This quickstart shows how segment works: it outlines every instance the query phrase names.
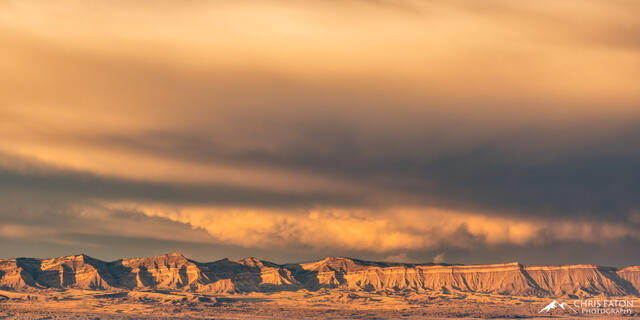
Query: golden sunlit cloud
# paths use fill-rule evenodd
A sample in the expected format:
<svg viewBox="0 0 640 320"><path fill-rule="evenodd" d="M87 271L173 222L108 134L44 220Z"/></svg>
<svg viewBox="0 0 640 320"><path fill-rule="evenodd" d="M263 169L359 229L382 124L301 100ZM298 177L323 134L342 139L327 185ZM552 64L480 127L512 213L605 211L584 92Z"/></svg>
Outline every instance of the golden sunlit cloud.
<svg viewBox="0 0 640 320"><path fill-rule="evenodd" d="M108 208L132 211L155 217L161 217L189 225L194 228L206 230L213 238L224 243L248 247L309 247L321 250L336 248L371 251L382 253L400 250L434 249L445 243L450 246L466 248L482 245L492 246L506 244L520 245L537 244L559 240L571 240L594 242L631 237L640 239L640 232L622 224L593 222L577 222L569 219L552 221L499 218L477 213L459 212L430 208L389 208L381 212L332 208L306 210L302 212L284 212L280 210L270 210L243 208L216 208L209 207L171 208L166 206L113 203L104 205Z"/></svg>

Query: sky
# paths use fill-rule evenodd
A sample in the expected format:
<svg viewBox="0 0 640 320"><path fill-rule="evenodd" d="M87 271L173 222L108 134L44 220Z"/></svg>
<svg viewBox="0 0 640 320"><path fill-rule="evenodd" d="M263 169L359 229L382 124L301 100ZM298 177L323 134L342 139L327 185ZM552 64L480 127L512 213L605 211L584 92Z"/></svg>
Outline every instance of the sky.
<svg viewBox="0 0 640 320"><path fill-rule="evenodd" d="M0 239L0 258L58 256L85 253L104 260L178 252L200 261L255 256L278 263L306 261L331 256L415 263L432 262L479 264L517 261L527 264L587 263L616 266L640 264L640 31L640 2L632 0L465 1L461 0L188 0L184 1L0 0Z"/></svg>

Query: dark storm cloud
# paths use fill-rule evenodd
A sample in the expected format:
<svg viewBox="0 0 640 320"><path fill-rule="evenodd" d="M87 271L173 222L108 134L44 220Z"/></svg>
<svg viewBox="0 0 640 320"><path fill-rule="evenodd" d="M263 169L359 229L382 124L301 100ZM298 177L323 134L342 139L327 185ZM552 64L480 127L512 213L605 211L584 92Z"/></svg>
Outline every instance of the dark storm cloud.
<svg viewBox="0 0 640 320"><path fill-rule="evenodd" d="M361 201L357 198L336 194L305 192L280 192L261 189L220 184L169 183L131 180L97 175L92 173L70 170L43 167L27 169L17 169L0 166L0 190L10 191L20 189L40 193L45 198L54 195L75 199L123 201L145 201L152 202L157 201L165 203L199 205L204 204L226 206L234 205L247 206L285 207L290 206L337 205L354 205Z"/></svg>
<svg viewBox="0 0 640 320"><path fill-rule="evenodd" d="M439 251L417 252L410 256L418 260L429 261L429 257L446 250L446 262L453 263L464 263L470 259L478 263L489 264L499 261L519 262L523 264L531 265L554 264L591 264L620 267L638 264L637 256L640 252L640 241L632 238L625 238L604 243L587 243L580 241L553 241L542 244L518 245L504 245L488 248L479 246L471 249L451 248L444 246ZM526 251L526 255L521 253Z"/></svg>
<svg viewBox="0 0 640 320"><path fill-rule="evenodd" d="M139 248L161 245L156 252L175 247L211 247L214 240L203 230L181 223L157 217L149 217L138 212L107 208L96 202L86 198L70 197L53 192L40 191L36 189L7 188L3 187L0 193L0 243L3 248L1 258L25 256L46 257L76 254L80 252L107 253L113 257L117 256L116 252L142 255L147 254ZM133 238L138 244L128 250L128 245Z"/></svg>
<svg viewBox="0 0 640 320"><path fill-rule="evenodd" d="M212 165L222 163L292 170L350 180L356 184L370 185L404 194L406 198L426 204L468 210L478 210L489 213L541 217L579 217L593 219L623 219L640 208L640 152L631 146L640 144L638 129L617 129L621 133L596 136L585 134L584 139L576 138L576 148L554 146L554 134L561 136L562 132L542 132L538 137L513 140L509 137L480 143L470 143L457 150L434 153L431 145L437 143L436 138L410 141L401 137L397 140L376 140L374 148L358 139L348 130L336 130L297 132L300 141L269 150L261 148L239 150L233 147L194 135L166 132L157 132L135 137L108 136L90 139L88 143L98 143L131 151L139 151L165 157L174 157L187 161ZM355 203L362 198L350 198Z"/></svg>

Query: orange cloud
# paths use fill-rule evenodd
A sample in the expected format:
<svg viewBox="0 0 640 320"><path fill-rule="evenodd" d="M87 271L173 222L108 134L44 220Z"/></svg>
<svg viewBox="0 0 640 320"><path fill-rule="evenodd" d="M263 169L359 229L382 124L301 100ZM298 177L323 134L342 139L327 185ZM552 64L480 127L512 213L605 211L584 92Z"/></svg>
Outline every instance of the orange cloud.
<svg viewBox="0 0 640 320"><path fill-rule="evenodd" d="M147 205L119 203L110 203L106 207L132 210L151 216L164 218L206 230L213 238L223 243L257 248L278 247L310 247L316 250L339 249L370 251L381 253L402 250L433 249L444 245L465 248L481 245L492 246L506 244L517 245L540 244L558 240L575 240L587 242L598 242L629 237L640 238L640 232L620 224L563 220L532 220L494 217L479 213L461 212L432 208L390 208L380 212L363 209L314 209L298 212L244 208L226 208L204 207L173 208L160 205Z"/></svg>

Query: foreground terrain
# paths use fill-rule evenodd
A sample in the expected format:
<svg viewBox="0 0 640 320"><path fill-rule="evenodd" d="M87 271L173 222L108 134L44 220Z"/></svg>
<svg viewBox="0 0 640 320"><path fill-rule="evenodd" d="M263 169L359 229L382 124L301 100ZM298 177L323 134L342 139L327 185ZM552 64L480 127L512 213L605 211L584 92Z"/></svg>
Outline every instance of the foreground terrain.
<svg viewBox="0 0 640 320"><path fill-rule="evenodd" d="M180 254L168 254L157 257L106 262L83 255L46 259L23 258L0 260L0 319L167 319L171 318L216 319L277 319L281 318L340 319L405 319L463 317L502 318L569 317L582 316L583 310L572 310L559 304L564 301L570 306L581 301L627 301L633 304L624 308L624 317L639 317L637 300L640 283L640 267L617 268L588 265L548 266L526 266L516 263L476 266L436 264L408 264L372 262L346 258L329 258L309 263L280 265L252 258L236 261L225 259L208 263L201 263L186 258ZM547 312L538 312L554 300L559 302ZM618 314L596 315L590 314L590 318L618 316Z"/></svg>
<svg viewBox="0 0 640 320"><path fill-rule="evenodd" d="M213 295L182 292L137 291L110 292L76 289L67 289L62 291L51 290L35 293L0 291L0 297L6 297L0 304L0 319L221 319L400 319L475 318L534 318L545 317L574 318L581 315L558 310L543 314L537 312L551 300L540 297L528 297L473 293L399 292L356 292L339 290L322 290L311 292L304 290L288 292L232 294ZM640 313L633 310L627 317L636 318ZM599 316L588 315L587 318L609 318L613 315ZM635 297L626 297L623 299L635 299Z"/></svg>

